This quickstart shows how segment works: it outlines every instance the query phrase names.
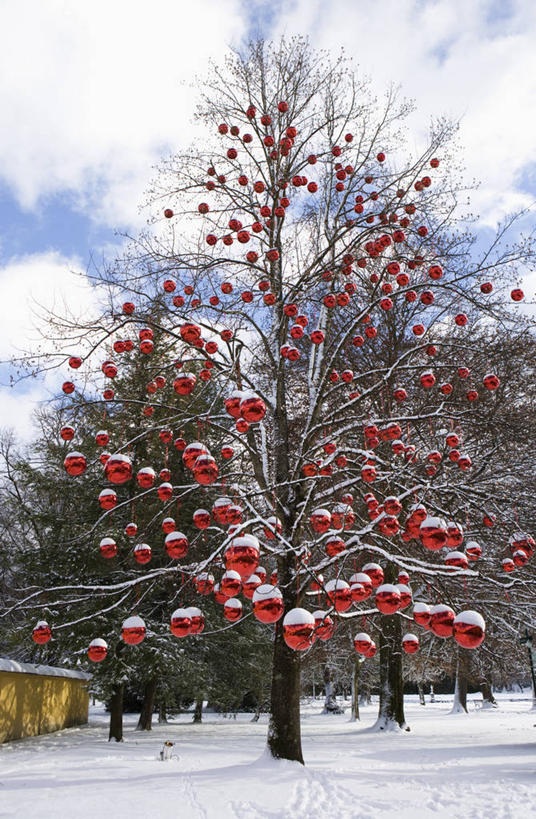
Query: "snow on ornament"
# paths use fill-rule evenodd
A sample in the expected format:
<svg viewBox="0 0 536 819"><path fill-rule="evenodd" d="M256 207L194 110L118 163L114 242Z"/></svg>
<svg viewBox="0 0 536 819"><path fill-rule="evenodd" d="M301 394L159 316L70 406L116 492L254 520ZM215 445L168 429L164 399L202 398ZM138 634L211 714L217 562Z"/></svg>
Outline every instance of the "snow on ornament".
<svg viewBox="0 0 536 819"><path fill-rule="evenodd" d="M373 588L377 588L383 583L384 577L384 573L382 568L379 564L371 562L372 563L368 563L363 567L362 572L367 575L370 579Z"/></svg>
<svg viewBox="0 0 536 819"><path fill-rule="evenodd" d="M219 472L217 464L214 458L210 455L206 454L207 455L200 455L196 460L193 467L192 472L194 478L199 484L204 486L212 484L217 480Z"/></svg>
<svg viewBox="0 0 536 819"><path fill-rule="evenodd" d="M230 622L235 622L241 619L242 615L242 604L240 600L234 597L231 597L226 600L223 607L223 613L225 618Z"/></svg>
<svg viewBox="0 0 536 819"><path fill-rule="evenodd" d="M267 540L272 540L276 538L276 534L281 534L282 530L282 523L280 519L274 516L269 516L266 520L265 524L263 528L264 534Z"/></svg>
<svg viewBox="0 0 536 819"><path fill-rule="evenodd" d="M516 567L514 561L510 558L506 558L502 560L502 567L503 571L509 573L515 570Z"/></svg>
<svg viewBox="0 0 536 819"><path fill-rule="evenodd" d="M324 611L318 610L313 613L315 626L313 640L317 638L323 641L329 640L333 635L335 631L335 623L329 614Z"/></svg>
<svg viewBox="0 0 536 819"><path fill-rule="evenodd" d="M138 543L134 548L133 552L135 560L139 565L144 565L151 561L152 553L151 547L145 543Z"/></svg>
<svg viewBox="0 0 536 819"><path fill-rule="evenodd" d="M98 497L98 501L101 508L106 511L113 509L117 503L117 495L115 491L111 489L103 489L100 493Z"/></svg>
<svg viewBox="0 0 536 819"><path fill-rule="evenodd" d="M169 557L173 559L179 559L183 557L187 554L189 545L187 537L182 533L178 531L171 531L166 537L164 542L166 551Z"/></svg>
<svg viewBox="0 0 536 819"><path fill-rule="evenodd" d="M227 571L232 570L238 572L241 578L246 578L253 574L258 564L259 560L260 548L258 539L254 535L244 534L233 539L225 551L224 556Z"/></svg>
<svg viewBox="0 0 536 819"><path fill-rule="evenodd" d="M227 570L222 577L220 584L220 591L227 597L233 597L240 593L242 582L241 575L236 570L232 569L233 570Z"/></svg>
<svg viewBox="0 0 536 819"><path fill-rule="evenodd" d="M163 519L161 526L163 531L167 535L176 530L176 524L174 519L170 517L167 517Z"/></svg>
<svg viewBox="0 0 536 819"><path fill-rule="evenodd" d="M455 616L454 610L445 604L438 604L430 608L430 628L435 635L442 638L447 638L453 636L453 627Z"/></svg>
<svg viewBox="0 0 536 819"><path fill-rule="evenodd" d="M365 655L370 648L373 643L372 639L368 633L361 632L356 634L353 641L354 647L357 653Z"/></svg>
<svg viewBox="0 0 536 819"><path fill-rule="evenodd" d="M48 643L52 636L51 629L46 620L39 620L36 624L32 632L32 638L35 643L41 645Z"/></svg>
<svg viewBox="0 0 536 819"><path fill-rule="evenodd" d="M412 592L409 586L404 583L398 582L395 586L400 594L400 604L399 609L402 610L408 607L412 602Z"/></svg>
<svg viewBox="0 0 536 819"><path fill-rule="evenodd" d="M402 646L404 651L408 654L414 654L418 652L420 644L417 636L411 633L406 633L402 639Z"/></svg>
<svg viewBox="0 0 536 819"><path fill-rule="evenodd" d="M107 480L116 485L125 483L132 478L132 465L129 457L123 454L117 453L110 456L106 462L104 470Z"/></svg>
<svg viewBox="0 0 536 819"><path fill-rule="evenodd" d="M157 489L157 493L160 500L164 502L168 501L172 498L173 492L173 487L171 483L167 482L163 482Z"/></svg>
<svg viewBox="0 0 536 819"><path fill-rule="evenodd" d="M124 642L130 645L135 645L141 643L144 639L146 635L146 629L144 621L138 616L133 615L125 619L122 625L122 631L121 635Z"/></svg>
<svg viewBox="0 0 536 819"><path fill-rule="evenodd" d="M64 467L67 474L73 477L78 476L84 473L87 466L87 462L85 457L82 453L74 451L67 455L64 460Z"/></svg>
<svg viewBox="0 0 536 819"><path fill-rule="evenodd" d="M156 478L156 474L154 469L150 467L144 467L137 472L136 479L139 486L144 489L148 489L153 486Z"/></svg>
<svg viewBox="0 0 536 819"><path fill-rule="evenodd" d="M462 552L458 551L450 551L445 557L445 564L450 567L454 568L467 569L468 567L468 559L466 555Z"/></svg>
<svg viewBox="0 0 536 819"><path fill-rule="evenodd" d="M420 525L419 530L419 537L423 546L429 550L437 551L441 549L446 545L448 536L447 526L445 522L442 518L431 516L427 516Z"/></svg>
<svg viewBox="0 0 536 819"><path fill-rule="evenodd" d="M170 630L173 635L179 638L186 637L190 632L192 625L192 619L187 608L177 608L172 614L170 620Z"/></svg>
<svg viewBox="0 0 536 819"><path fill-rule="evenodd" d="M474 649L481 645L485 637L485 622L483 617L477 612L471 610L467 610L460 613L454 618L453 631L455 641L461 646L468 649Z"/></svg>
<svg viewBox="0 0 536 819"><path fill-rule="evenodd" d="M326 553L329 557L335 557L346 549L346 546L344 542L340 537L336 535L332 535L325 541L324 546Z"/></svg>
<svg viewBox="0 0 536 819"><path fill-rule="evenodd" d="M105 537L101 539L99 546L100 552L102 556L107 559L114 558L117 554L118 548L116 543L114 539L110 537Z"/></svg>
<svg viewBox="0 0 536 819"><path fill-rule="evenodd" d="M215 580L213 575L207 572L200 572L195 578L195 585L197 593L201 595L206 596L212 593L214 589L215 584Z"/></svg>
<svg viewBox="0 0 536 819"><path fill-rule="evenodd" d="M325 584L324 588L328 602L333 606L337 612L343 612L348 610L352 604L352 597L350 587L348 583L341 579L332 579Z"/></svg>
<svg viewBox="0 0 536 819"><path fill-rule="evenodd" d="M256 574L252 574L243 581L242 587L242 591L244 595L247 599L251 600L255 591L262 583L260 577Z"/></svg>
<svg viewBox="0 0 536 819"><path fill-rule="evenodd" d="M288 647L294 650L299 651L306 650L312 646L315 627L315 618L310 612L302 608L297 607L288 611L283 620L283 637Z"/></svg>
<svg viewBox="0 0 536 819"><path fill-rule="evenodd" d="M210 525L211 520L210 511L203 509L197 509L193 515L193 522L196 527L197 528L202 530L208 528Z"/></svg>
<svg viewBox="0 0 536 819"><path fill-rule="evenodd" d="M193 635L200 634L203 632L205 625L205 618L199 607L192 606L185 609L187 616L191 619L191 624L189 634Z"/></svg>
<svg viewBox="0 0 536 819"><path fill-rule="evenodd" d="M382 584L377 588L375 596L375 604L378 610L382 613L388 615L395 613L400 608L401 598L400 593L396 586L391 584Z"/></svg>
<svg viewBox="0 0 536 819"><path fill-rule="evenodd" d="M475 541L467 541L465 548L465 553L469 561L476 561L481 557L482 553L482 549L479 544Z"/></svg>
<svg viewBox="0 0 536 819"><path fill-rule="evenodd" d="M327 509L319 508L313 511L310 516L310 523L313 529L317 533L322 534L328 531L331 526L331 514Z"/></svg>
<svg viewBox="0 0 536 819"><path fill-rule="evenodd" d="M349 580L351 593L353 602L357 603L367 599L371 596L373 588L371 579L368 574L361 572L357 572L352 575Z"/></svg>
<svg viewBox="0 0 536 819"><path fill-rule="evenodd" d="M278 588L270 584L261 584L255 591L252 599L253 609L253 613L256 619L264 623L274 623L280 619L284 610L284 605L281 592Z"/></svg>
<svg viewBox="0 0 536 819"><path fill-rule="evenodd" d="M416 602L413 606L413 618L416 623L424 628L429 629L430 625L431 613L431 607L427 604L423 602Z"/></svg>
<svg viewBox="0 0 536 819"><path fill-rule="evenodd" d="M90 642L87 653L89 660L93 662L101 662L106 658L108 650L108 645L104 639L100 638L95 638Z"/></svg>

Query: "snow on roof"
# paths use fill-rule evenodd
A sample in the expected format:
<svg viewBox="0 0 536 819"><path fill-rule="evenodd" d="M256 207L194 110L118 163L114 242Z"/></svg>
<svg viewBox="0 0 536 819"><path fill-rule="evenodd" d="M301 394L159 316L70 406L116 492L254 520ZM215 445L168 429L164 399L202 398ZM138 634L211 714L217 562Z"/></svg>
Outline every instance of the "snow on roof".
<svg viewBox="0 0 536 819"><path fill-rule="evenodd" d="M5 658L0 658L0 672L11 672L40 675L44 676L65 677L89 680L93 675L84 672L63 668L19 662Z"/></svg>

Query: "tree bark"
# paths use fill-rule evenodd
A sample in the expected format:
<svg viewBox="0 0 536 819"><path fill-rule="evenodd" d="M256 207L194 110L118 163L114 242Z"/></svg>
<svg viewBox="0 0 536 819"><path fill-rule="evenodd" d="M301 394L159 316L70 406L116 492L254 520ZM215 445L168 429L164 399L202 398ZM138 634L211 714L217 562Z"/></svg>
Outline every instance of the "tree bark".
<svg viewBox="0 0 536 819"><path fill-rule="evenodd" d="M203 696L196 698L193 720L194 723L202 723Z"/></svg>
<svg viewBox="0 0 536 819"><path fill-rule="evenodd" d="M492 689L490 680L486 678L482 678L480 686L481 691L483 699L483 708L487 708L498 707L497 701L495 700Z"/></svg>
<svg viewBox="0 0 536 819"><path fill-rule="evenodd" d="M164 701L160 701L158 705L158 722L161 723L167 723L167 716L166 705Z"/></svg>
<svg viewBox="0 0 536 819"><path fill-rule="evenodd" d="M292 651L284 642L282 622L282 618L276 623L272 673L271 700L270 716L267 741L269 750L274 758L293 760L304 764L301 743L300 710L300 658L297 652Z"/></svg>
<svg viewBox="0 0 536 819"><path fill-rule="evenodd" d="M352 696L351 711L351 721L360 720L359 705L359 679L361 667L361 663L356 656L354 660L354 665L351 683L351 692Z"/></svg>
<svg viewBox="0 0 536 819"><path fill-rule="evenodd" d="M435 693L433 684L430 684L430 703L435 703Z"/></svg>
<svg viewBox="0 0 536 819"><path fill-rule="evenodd" d="M467 692L468 684L469 658L465 649L458 647L458 651L456 669L456 676L453 705L451 713L455 714L464 712L467 713Z"/></svg>
<svg viewBox="0 0 536 819"><path fill-rule="evenodd" d="M402 661L402 634L400 617L396 615L382 615L380 627L380 697L378 718L376 726L382 730L393 728L396 724L401 728L406 728L404 712L404 703ZM397 568L390 563L385 570L385 583L397 583Z"/></svg>
<svg viewBox="0 0 536 819"><path fill-rule="evenodd" d="M426 702L425 701L424 687L421 681L420 683L419 681L418 686L419 704L423 706L425 706Z"/></svg>
<svg viewBox="0 0 536 819"><path fill-rule="evenodd" d="M143 703L139 719L136 730L141 730L150 731L152 728L152 720L154 709L154 704L157 682L157 678L153 677L148 680L145 685Z"/></svg>
<svg viewBox="0 0 536 819"><path fill-rule="evenodd" d="M336 698L335 687L332 680L331 671L327 663L324 668L324 691L325 695L323 713L328 714L341 713L341 709L336 702Z"/></svg>
<svg viewBox="0 0 536 819"><path fill-rule="evenodd" d="M113 739L117 742L123 741L123 705L124 683L120 683L115 686L109 704L110 711L109 732L109 742Z"/></svg>

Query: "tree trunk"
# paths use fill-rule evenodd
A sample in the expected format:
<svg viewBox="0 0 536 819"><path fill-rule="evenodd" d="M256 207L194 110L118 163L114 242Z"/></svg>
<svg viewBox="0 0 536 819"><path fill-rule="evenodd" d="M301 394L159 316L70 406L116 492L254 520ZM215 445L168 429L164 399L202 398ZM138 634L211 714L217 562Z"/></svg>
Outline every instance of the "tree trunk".
<svg viewBox="0 0 536 819"><path fill-rule="evenodd" d="M404 709L403 678L402 671L402 634L400 617L396 615L382 615L380 627L380 697L378 718L376 727L382 730L395 728L398 724L399 728L406 728ZM397 583L397 568L390 563L385 570L385 583Z"/></svg>
<svg viewBox="0 0 536 819"><path fill-rule="evenodd" d="M467 713L467 694L468 682L469 660L467 655L467 651L462 648L458 647L457 663L456 668L456 680L455 685L453 706L450 714L456 714L464 712Z"/></svg>
<svg viewBox="0 0 536 819"><path fill-rule="evenodd" d="M435 703L435 693L433 684L430 684L430 703Z"/></svg>
<svg viewBox="0 0 536 819"><path fill-rule="evenodd" d="M152 720L154 709L154 703L157 684L157 678L153 677L146 682L144 692L144 698L140 715L136 730L141 731L141 730L150 731L152 728Z"/></svg>
<svg viewBox="0 0 536 819"><path fill-rule="evenodd" d="M202 723L203 696L202 695L196 699L193 720L194 723Z"/></svg>
<svg viewBox="0 0 536 819"><path fill-rule="evenodd" d="M481 681L480 687L483 699L483 708L494 708L498 707L497 701L495 699L493 694L490 680L484 677Z"/></svg>
<svg viewBox="0 0 536 819"><path fill-rule="evenodd" d="M120 683L115 686L109 703L110 712L109 731L109 742L113 739L117 742L123 741L123 705L124 683Z"/></svg>
<svg viewBox="0 0 536 819"><path fill-rule="evenodd" d="M300 706L300 658L298 653L291 650L284 642L282 622L282 617L276 624L273 659L270 716L267 741L270 752L274 758L293 760L303 764L303 757L301 745Z"/></svg>
<svg viewBox="0 0 536 819"><path fill-rule="evenodd" d="M166 705L163 700L158 703L158 721L160 724L167 723L167 716Z"/></svg>
<svg viewBox="0 0 536 819"><path fill-rule="evenodd" d="M425 701L424 687L421 681L420 683L419 681L418 686L419 704L423 706L425 706L426 702Z"/></svg>
<svg viewBox="0 0 536 819"><path fill-rule="evenodd" d="M324 714L339 714L342 712L336 701L335 687L332 681L331 671L327 663L324 668L324 689L325 695L323 711Z"/></svg>
<svg viewBox="0 0 536 819"><path fill-rule="evenodd" d="M350 721L360 720L359 705L359 679L361 667L361 663L356 656L354 660L354 665L351 683L351 692L352 696L351 711L351 716Z"/></svg>

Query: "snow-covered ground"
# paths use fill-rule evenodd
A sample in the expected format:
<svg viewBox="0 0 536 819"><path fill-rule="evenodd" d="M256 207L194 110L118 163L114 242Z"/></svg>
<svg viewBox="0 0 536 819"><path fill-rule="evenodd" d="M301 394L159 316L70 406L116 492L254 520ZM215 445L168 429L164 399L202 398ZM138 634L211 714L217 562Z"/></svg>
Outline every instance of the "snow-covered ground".
<svg viewBox="0 0 536 819"><path fill-rule="evenodd" d="M453 698L439 697L437 703L420 707L414 697L408 697L406 714L412 732L382 734L370 731L376 717L377 703L363 708L361 723L350 723L348 716L321 716L321 700L305 705L302 726L306 767L286 762L275 762L264 755L266 719L251 724L251 715L241 714L235 720L207 714L203 725L191 725L191 714L164 725L155 725L152 733L135 733L136 716L127 714L124 744L107 743L107 715L93 708L89 728L73 729L0 746L0 817L91 819L167 819L337 819L389 817L419 819L427 817L517 819L536 816L536 714L527 695L503 695L498 710L481 710L471 701L469 715L449 715ZM166 763L157 756L165 739L173 741L177 756Z"/></svg>

